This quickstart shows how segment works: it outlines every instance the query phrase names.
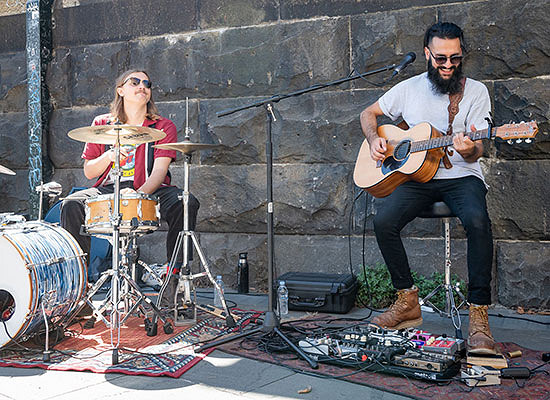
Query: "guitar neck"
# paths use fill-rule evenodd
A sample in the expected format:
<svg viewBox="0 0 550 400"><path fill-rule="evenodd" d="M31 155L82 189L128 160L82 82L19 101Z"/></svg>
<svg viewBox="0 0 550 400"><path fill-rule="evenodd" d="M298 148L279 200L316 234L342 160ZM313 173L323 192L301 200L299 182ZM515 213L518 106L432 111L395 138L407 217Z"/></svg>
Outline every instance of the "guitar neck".
<svg viewBox="0 0 550 400"><path fill-rule="evenodd" d="M454 135L444 136L423 140L413 142L411 146L411 152L417 152L422 151L449 146L453 144L453 139ZM487 128L482 130L478 130L474 132L465 133L464 135L468 137L473 141L475 141L488 138L488 132ZM497 127L492 129L498 129Z"/></svg>

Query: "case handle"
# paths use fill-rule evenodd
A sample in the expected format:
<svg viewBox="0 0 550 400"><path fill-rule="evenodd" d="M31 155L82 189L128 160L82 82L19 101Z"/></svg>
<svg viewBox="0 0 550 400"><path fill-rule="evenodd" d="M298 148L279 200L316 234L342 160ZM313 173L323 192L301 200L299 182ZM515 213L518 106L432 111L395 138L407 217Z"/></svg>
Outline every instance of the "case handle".
<svg viewBox="0 0 550 400"><path fill-rule="evenodd" d="M290 303L294 306L305 307L314 307L319 308L325 305L325 297L310 298L302 299L296 296L290 296L289 299Z"/></svg>

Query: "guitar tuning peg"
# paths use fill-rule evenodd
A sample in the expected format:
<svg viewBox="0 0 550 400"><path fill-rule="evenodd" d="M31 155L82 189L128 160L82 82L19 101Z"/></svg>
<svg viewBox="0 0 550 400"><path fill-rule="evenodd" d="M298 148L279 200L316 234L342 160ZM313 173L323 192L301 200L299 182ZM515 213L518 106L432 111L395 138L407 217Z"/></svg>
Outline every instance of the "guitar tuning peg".
<svg viewBox="0 0 550 400"><path fill-rule="evenodd" d="M522 141L522 139L516 139L516 143L521 143Z"/></svg>
<svg viewBox="0 0 550 400"><path fill-rule="evenodd" d="M513 140L509 139L508 141L507 139L507 143L511 145L513 144Z"/></svg>

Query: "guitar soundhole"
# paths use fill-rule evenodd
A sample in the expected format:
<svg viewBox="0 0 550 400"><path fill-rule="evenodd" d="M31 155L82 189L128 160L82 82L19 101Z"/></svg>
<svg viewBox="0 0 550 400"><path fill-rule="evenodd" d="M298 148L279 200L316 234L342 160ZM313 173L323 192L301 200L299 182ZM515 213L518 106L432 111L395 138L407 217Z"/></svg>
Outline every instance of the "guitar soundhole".
<svg viewBox="0 0 550 400"><path fill-rule="evenodd" d="M394 152L394 156L395 160L399 161L403 160L408 157L410 151L411 145L411 141L409 140L403 140L395 147Z"/></svg>
<svg viewBox="0 0 550 400"><path fill-rule="evenodd" d="M395 148L392 156L388 157L383 161L382 168L382 173L386 174L398 169L404 165L407 161L409 157L410 153L411 144L411 140L402 140Z"/></svg>
<svg viewBox="0 0 550 400"><path fill-rule="evenodd" d="M383 162L381 169L382 174L386 174L398 169L406 163L408 159L408 156L406 159L402 160L397 160L393 157L391 156L386 158Z"/></svg>

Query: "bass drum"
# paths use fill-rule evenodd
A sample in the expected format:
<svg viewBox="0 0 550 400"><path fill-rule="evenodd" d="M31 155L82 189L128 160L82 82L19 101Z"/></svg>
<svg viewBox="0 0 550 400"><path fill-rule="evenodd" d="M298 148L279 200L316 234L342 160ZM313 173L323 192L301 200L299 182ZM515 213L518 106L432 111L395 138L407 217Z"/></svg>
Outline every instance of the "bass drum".
<svg viewBox="0 0 550 400"><path fill-rule="evenodd" d="M18 342L23 341L43 331L44 320L43 313L47 316L50 326L58 326L68 321L69 316L75 312L78 303L85 294L87 273L84 254L76 241L69 233L59 226L39 221L32 221L10 226L0 230L0 254L2 255L0 289L0 326L0 348L14 340Z"/></svg>

